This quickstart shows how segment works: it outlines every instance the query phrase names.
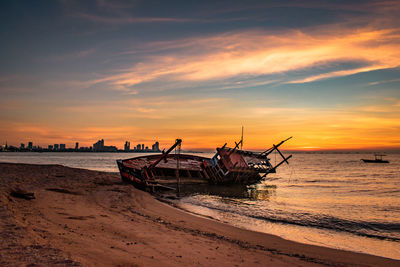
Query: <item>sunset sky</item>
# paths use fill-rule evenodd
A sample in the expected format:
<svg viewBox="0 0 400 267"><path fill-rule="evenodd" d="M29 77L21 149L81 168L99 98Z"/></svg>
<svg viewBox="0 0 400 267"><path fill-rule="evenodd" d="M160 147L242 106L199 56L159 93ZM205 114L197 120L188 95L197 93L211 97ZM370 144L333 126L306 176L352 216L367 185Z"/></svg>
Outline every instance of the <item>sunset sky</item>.
<svg viewBox="0 0 400 267"><path fill-rule="evenodd" d="M65 143L72 148L76 142L88 147L103 137L106 144L122 148L125 140L149 145L158 139L162 148L171 145L176 138L182 138L184 149L214 148L240 139L242 124L245 128L245 149L258 149L266 147L290 136L295 137L285 145L285 149L400 149L400 1L231 1L66 1L16 1L1 2L0 91L0 143L16 145L33 141L34 145Z"/></svg>

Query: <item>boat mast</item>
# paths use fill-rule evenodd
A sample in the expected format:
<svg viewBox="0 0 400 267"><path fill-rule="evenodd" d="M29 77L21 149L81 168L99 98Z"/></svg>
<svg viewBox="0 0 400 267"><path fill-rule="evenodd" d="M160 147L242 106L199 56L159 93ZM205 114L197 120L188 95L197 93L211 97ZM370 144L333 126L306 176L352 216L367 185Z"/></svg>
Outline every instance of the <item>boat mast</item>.
<svg viewBox="0 0 400 267"><path fill-rule="evenodd" d="M242 125L242 129L241 140L241 150L243 150L243 132L244 128Z"/></svg>
<svg viewBox="0 0 400 267"><path fill-rule="evenodd" d="M177 182L177 195L179 198L180 188L180 176L179 172L180 170L180 166L179 157L181 149L181 142L179 142L179 144L175 147L175 151L177 166L176 174ZM180 140L182 139L178 139L176 140Z"/></svg>
<svg viewBox="0 0 400 267"><path fill-rule="evenodd" d="M180 139L176 139L175 144L171 147L165 152L163 152L163 153L158 160L157 160L149 166L147 167L150 169L156 167L156 166L161 160L166 159L168 154L176 147L182 143L182 140Z"/></svg>

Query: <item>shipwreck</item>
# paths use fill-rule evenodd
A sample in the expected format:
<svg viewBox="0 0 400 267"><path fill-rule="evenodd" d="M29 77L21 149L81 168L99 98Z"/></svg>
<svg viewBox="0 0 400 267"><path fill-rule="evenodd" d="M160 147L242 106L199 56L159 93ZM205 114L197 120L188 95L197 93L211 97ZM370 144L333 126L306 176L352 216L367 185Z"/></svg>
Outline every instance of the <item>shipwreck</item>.
<svg viewBox="0 0 400 267"><path fill-rule="evenodd" d="M139 188L162 188L175 189L176 185L195 184L240 184L247 185L256 183L263 179L270 173L275 173L277 168L282 164L288 162L292 155L285 157L282 152L278 149L282 144L293 137L290 137L262 152L253 152L239 149L239 146L243 144L243 139L239 142L235 142L235 147L230 148L225 145L217 149L215 155L211 158L188 154L181 154L180 150L182 139L176 139L175 143L166 151L161 154L141 156L122 160L117 160L118 167L123 181L130 182ZM268 157L274 150L283 158L280 162L274 166ZM175 154L171 152L175 149Z"/></svg>

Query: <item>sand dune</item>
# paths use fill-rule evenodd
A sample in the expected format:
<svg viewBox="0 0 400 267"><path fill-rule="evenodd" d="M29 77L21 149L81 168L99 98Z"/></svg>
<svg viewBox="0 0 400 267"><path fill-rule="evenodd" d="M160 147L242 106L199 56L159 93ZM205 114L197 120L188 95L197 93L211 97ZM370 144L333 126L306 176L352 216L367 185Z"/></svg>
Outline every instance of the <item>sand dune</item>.
<svg viewBox="0 0 400 267"><path fill-rule="evenodd" d="M285 240L275 236L240 229L211 220L189 214L158 201L149 194L121 182L120 177L116 174L70 168L57 165L0 164L0 227L1 231L0 250L0 266L37 266L220 266L311 266L315 265L354 266L400 266L399 261L368 255L303 244ZM35 199L28 200L11 196L12 190L23 190L34 193Z"/></svg>

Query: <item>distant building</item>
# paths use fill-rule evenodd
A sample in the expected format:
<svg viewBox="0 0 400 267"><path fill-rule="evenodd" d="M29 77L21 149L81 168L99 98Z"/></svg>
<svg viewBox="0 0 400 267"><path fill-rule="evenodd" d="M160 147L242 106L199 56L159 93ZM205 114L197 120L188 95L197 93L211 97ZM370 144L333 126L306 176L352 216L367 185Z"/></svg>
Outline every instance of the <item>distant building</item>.
<svg viewBox="0 0 400 267"><path fill-rule="evenodd" d="M28 144L28 149L31 150L33 149L33 144L34 143L30 142Z"/></svg>
<svg viewBox="0 0 400 267"><path fill-rule="evenodd" d="M141 146L141 150L143 151L145 147L145 145L143 143Z"/></svg>
<svg viewBox="0 0 400 267"><path fill-rule="evenodd" d="M137 144L136 149L138 151L142 150L141 149L141 145L139 144Z"/></svg>
<svg viewBox="0 0 400 267"><path fill-rule="evenodd" d="M54 151L58 151L59 149L59 144L54 144Z"/></svg>
<svg viewBox="0 0 400 267"><path fill-rule="evenodd" d="M116 152L118 151L117 147L113 146L104 146L103 151L104 152Z"/></svg>
<svg viewBox="0 0 400 267"><path fill-rule="evenodd" d="M21 143L20 148L21 149L25 149L25 144Z"/></svg>
<svg viewBox="0 0 400 267"><path fill-rule="evenodd" d="M53 145L48 145L48 150L51 151L53 150Z"/></svg>
<svg viewBox="0 0 400 267"><path fill-rule="evenodd" d="M156 142L152 145L152 151L157 152L159 152L160 151L159 146L159 142L158 141Z"/></svg>
<svg viewBox="0 0 400 267"><path fill-rule="evenodd" d="M126 141L124 147L124 151L129 151L130 149L130 142Z"/></svg>
<svg viewBox="0 0 400 267"><path fill-rule="evenodd" d="M102 139L100 140L94 144L93 145L93 151L96 152L100 152L104 151L104 139Z"/></svg>
<svg viewBox="0 0 400 267"><path fill-rule="evenodd" d="M60 144L60 149L61 151L65 151L66 149L66 145L64 144Z"/></svg>
<svg viewBox="0 0 400 267"><path fill-rule="evenodd" d="M76 142L75 145L75 151L78 151L79 149L79 142Z"/></svg>
<svg viewBox="0 0 400 267"><path fill-rule="evenodd" d="M113 146L105 146L104 143L104 139L102 139L100 140L94 144L93 145L93 151L96 152L114 152L118 151L117 147Z"/></svg>

